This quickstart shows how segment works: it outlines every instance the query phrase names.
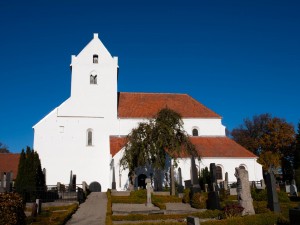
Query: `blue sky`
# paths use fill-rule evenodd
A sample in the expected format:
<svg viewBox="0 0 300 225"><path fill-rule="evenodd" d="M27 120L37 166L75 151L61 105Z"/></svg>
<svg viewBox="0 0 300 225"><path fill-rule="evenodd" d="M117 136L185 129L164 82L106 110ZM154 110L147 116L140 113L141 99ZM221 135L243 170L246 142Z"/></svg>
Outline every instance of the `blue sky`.
<svg viewBox="0 0 300 225"><path fill-rule="evenodd" d="M0 5L0 100L1 104L0 117L0 141L6 144L12 152L20 152L22 148L33 145L33 125L70 96L70 61L72 53L77 55L92 38L94 33L99 33L99 37L113 56L118 56L120 70L118 87L119 91L134 92L150 92L187 93L222 116L224 125L230 130L243 123L242 119L263 113L270 113L296 125L300 119L299 89L300 83L300 1L265 0L233 1L196 0L192 1L113 1L69 0L15 1L1 0Z"/></svg>

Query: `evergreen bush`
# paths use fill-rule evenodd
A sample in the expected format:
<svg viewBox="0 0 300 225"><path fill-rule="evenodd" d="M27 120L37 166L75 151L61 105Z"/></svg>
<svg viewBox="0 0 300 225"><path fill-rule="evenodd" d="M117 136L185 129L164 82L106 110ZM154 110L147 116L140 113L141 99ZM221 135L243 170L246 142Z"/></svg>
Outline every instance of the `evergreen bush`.
<svg viewBox="0 0 300 225"><path fill-rule="evenodd" d="M26 217L24 211L24 205L22 199L18 194L14 193L0 193L0 224L7 225L22 225L26 224L25 219Z"/></svg>

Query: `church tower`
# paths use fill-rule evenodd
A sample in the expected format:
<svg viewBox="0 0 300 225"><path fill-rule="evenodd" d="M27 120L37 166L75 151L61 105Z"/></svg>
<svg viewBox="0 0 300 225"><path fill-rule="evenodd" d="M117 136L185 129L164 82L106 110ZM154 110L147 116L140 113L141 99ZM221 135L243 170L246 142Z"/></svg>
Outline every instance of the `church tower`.
<svg viewBox="0 0 300 225"><path fill-rule="evenodd" d="M39 154L42 162L42 166L47 169L47 185L57 184L57 182L68 183L70 171L77 175L77 183L85 181L89 184L92 182L98 182L104 191L110 187L111 173L109 165L111 161L109 142L109 135L116 132L118 127L117 110L117 97L118 58L111 55L99 39L98 34L94 34L93 38L81 52L76 56L73 55L71 59L71 71L72 75L71 84L71 95L66 101L56 108L41 120L34 127L34 148Z"/></svg>
<svg viewBox="0 0 300 225"><path fill-rule="evenodd" d="M98 37L98 34L94 34L94 38L90 42L77 56L72 55L71 64L72 75L71 88L71 97L66 101L64 107L59 108L58 115L61 116L82 116L84 117L117 118L117 87L118 65L118 57L112 57Z"/></svg>

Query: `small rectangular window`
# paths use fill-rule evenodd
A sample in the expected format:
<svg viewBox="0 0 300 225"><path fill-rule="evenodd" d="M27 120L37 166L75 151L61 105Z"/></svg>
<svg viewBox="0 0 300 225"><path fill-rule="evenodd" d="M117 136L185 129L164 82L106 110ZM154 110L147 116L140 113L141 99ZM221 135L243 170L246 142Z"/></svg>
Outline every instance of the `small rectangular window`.
<svg viewBox="0 0 300 225"><path fill-rule="evenodd" d="M64 133L64 126L59 126L59 131L60 133Z"/></svg>

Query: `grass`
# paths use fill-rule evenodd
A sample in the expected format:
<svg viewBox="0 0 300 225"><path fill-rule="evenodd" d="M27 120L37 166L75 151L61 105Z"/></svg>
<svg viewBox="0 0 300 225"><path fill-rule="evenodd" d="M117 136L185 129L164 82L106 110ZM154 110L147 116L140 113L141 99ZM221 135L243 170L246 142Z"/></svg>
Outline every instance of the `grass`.
<svg viewBox="0 0 300 225"><path fill-rule="evenodd" d="M289 209L297 207L300 199L292 199L295 201L290 201L287 197L285 193L279 193L281 213L274 213L267 209L267 203L263 198L259 201L254 201L254 209L260 213L252 216L236 217L228 219L216 220L212 220L205 222L201 222L201 224L232 225L259 225L288 224L289 213ZM193 216L201 218L218 218L222 211L216 210L205 210L207 211L187 214L155 214L143 215L139 214L119 215L111 215L110 218L111 222L116 221L127 221L129 222L122 225L129 225L133 221L141 221L138 225L149 225L153 224L158 225L162 224L165 225L171 224L175 225L186 224L185 220L187 216ZM111 198L113 203L141 204L146 203L146 191L144 190L131 192L130 196L122 197L124 196L112 196ZM182 202L182 199L174 196L157 196L152 195L152 203L161 209L165 209L165 203L178 202ZM237 202L237 196L227 196L222 203L225 204L229 202ZM161 222L156 221L161 219Z"/></svg>
<svg viewBox="0 0 300 225"><path fill-rule="evenodd" d="M73 205L63 206L59 206L47 207L43 208L41 214L36 217L30 217L32 216L27 217L26 222L26 224L39 225L46 225L44 224L51 225L64 225L71 217L73 213L75 213L78 207L78 204L71 204Z"/></svg>

